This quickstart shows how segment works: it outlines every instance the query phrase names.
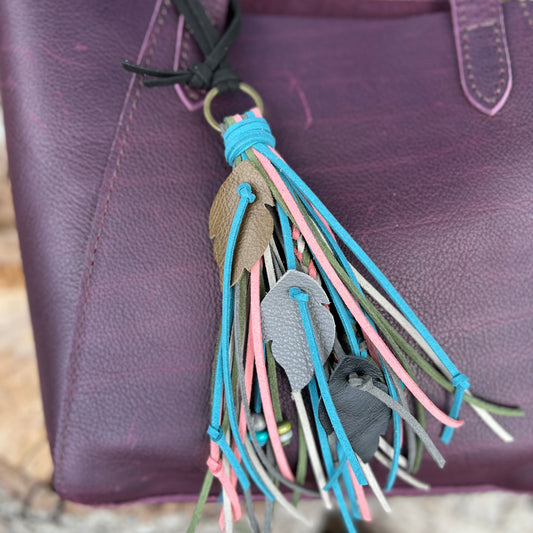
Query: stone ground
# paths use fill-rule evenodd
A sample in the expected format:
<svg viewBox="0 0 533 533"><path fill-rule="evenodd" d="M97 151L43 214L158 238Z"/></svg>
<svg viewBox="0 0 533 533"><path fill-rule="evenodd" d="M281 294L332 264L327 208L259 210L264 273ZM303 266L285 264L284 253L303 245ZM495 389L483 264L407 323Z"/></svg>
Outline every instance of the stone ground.
<svg viewBox="0 0 533 533"><path fill-rule="evenodd" d="M193 509L192 504L166 504L136 505L112 509L95 509L60 501L50 486L52 466L44 429L32 335L8 179L3 124L0 106L0 533L178 533L185 532ZM392 514L386 515L378 509L375 501L370 502L375 520L371 523L358 526L361 533L492 533L533 533L533 496L499 492L480 494L391 498ZM280 509L276 510L273 532L334 533L345 531L337 514L325 515L317 502L304 501L301 508L315 526L309 530L295 522ZM213 503L207 507L197 532L202 533L218 532L218 507ZM250 531L244 520L234 528L237 533ZM259 517L262 504L258 504Z"/></svg>

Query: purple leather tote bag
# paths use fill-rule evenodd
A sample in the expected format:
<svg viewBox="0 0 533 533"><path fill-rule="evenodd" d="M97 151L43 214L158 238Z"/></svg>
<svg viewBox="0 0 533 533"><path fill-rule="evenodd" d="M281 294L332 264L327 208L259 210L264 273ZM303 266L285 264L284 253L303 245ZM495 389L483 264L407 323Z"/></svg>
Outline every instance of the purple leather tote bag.
<svg viewBox="0 0 533 533"><path fill-rule="evenodd" d="M207 229L208 208L228 171L221 142L196 110L202 95L167 88L150 90L119 66L124 57L162 68L193 61L196 53L177 13L167 0L121 0L114 2L0 0L0 65L11 178L39 363L46 423L55 465L55 487L63 497L92 505L158 498L194 499L204 474L208 451L209 385L220 307L217 273ZM495 487L524 491L533 490L533 362L533 3L513 0L502 5L502 18L488 26L478 15L441 2L338 2L246 2L241 35L230 56L233 66L264 96L267 116L282 153L392 281L472 383L477 395L527 409L526 419L501 419L516 441L504 445L466 408L463 412L466 424L443 451L448 463L443 471L426 461L419 475L438 491L478 490ZM225 0L205 1L213 19L222 24L227 8ZM444 393L420 376L423 386L439 405L447 405ZM291 404L286 387L281 393L288 410Z"/></svg>

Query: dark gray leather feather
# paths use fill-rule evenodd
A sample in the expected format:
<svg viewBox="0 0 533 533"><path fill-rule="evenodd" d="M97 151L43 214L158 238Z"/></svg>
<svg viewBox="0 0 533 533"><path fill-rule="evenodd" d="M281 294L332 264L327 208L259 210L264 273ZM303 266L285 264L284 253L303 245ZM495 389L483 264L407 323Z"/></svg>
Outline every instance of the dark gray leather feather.
<svg viewBox="0 0 533 533"><path fill-rule="evenodd" d="M339 363L330 377L328 382L330 393L338 415L347 436L354 451L364 462L368 462L373 456L378 448L380 435L386 433L392 414L391 409L372 395L349 383L350 375L355 374L362 378L368 377L372 379L372 384L383 392L388 393L387 387L379 380L383 377L380 370L368 360L348 354ZM327 434L333 433L333 429L324 404L321 399L319 406L319 419Z"/></svg>

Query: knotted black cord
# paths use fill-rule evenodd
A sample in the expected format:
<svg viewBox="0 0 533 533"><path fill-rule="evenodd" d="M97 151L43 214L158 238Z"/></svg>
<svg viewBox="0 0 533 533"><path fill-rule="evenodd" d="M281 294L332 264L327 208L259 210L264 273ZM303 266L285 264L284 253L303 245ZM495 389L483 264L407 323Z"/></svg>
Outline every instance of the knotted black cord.
<svg viewBox="0 0 533 533"><path fill-rule="evenodd" d="M207 90L216 87L220 93L237 91L241 80L238 74L231 66L227 57L227 53L239 34L241 23L241 12L236 0L230 0L229 11L230 23L221 37L219 30L213 25L199 0L173 0L174 7L183 15L191 35L195 40L205 57L204 61L190 67L186 70L177 71L153 68L131 63L126 60L122 61L123 68L131 72L151 77L143 80L143 84L147 87L168 86L176 84L185 85L194 88Z"/></svg>

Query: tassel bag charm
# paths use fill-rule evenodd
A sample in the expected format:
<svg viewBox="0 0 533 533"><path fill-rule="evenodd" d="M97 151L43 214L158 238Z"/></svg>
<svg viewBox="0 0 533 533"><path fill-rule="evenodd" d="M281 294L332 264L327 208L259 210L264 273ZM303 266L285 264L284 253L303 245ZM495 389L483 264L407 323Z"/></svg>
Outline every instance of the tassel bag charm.
<svg viewBox="0 0 533 533"><path fill-rule="evenodd" d="M365 495L371 490L386 511L390 510L384 494L393 487L397 477L421 490L429 487L415 476L425 449L441 468L445 459L425 429L427 414L442 423L441 442L449 443L455 430L464 424L460 417L462 404L466 402L497 436L507 442L513 439L492 415L520 416L523 411L482 400L470 392L468 378L458 369L390 282L336 219L333 206L329 210L277 150L275 138L264 116L260 94L237 78L224 55L238 33L240 16L237 4L231 1L232 21L221 38L198 1L175 0L207 60L186 72L164 71L123 63L128 70L153 77L144 81L151 86L183 83L208 89L203 111L208 123L222 135L225 159L232 169L213 201L208 226L219 271L222 296L221 322L213 366L210 421L205 421L210 442L206 476L189 530L193 532L216 477L222 500L220 527L232 532L234 521L241 519L243 501L253 531L270 531L274 501L307 526L309 521L296 507L301 494L320 498L328 510L337 502L348 532L356 532L356 521L371 519ZM251 96L256 105L246 113L227 116L220 124L212 117L211 106L219 92L240 90ZM446 412L434 404L417 381L416 367L451 394L451 407ZM263 525L256 519L252 502L252 487L264 495L266 503ZM375 462L389 469L383 487L374 476ZM293 406L280 401L280 394L288 385ZM289 442L298 450L295 462L286 454ZM198 85L198 73L210 82ZM309 465L312 482L306 483Z"/></svg>
<svg viewBox="0 0 533 533"><path fill-rule="evenodd" d="M425 430L426 412L444 425L440 439L449 444L455 429L461 427L460 410L463 402L468 403L493 431L505 441L513 439L490 414L519 415L520 410L494 405L470 394L468 378L460 372L396 290L331 213L277 152L270 128L258 105L247 113L226 118L222 125L226 159L234 169L221 187L211 207L209 228L220 273L222 293L222 321L214 371L211 424L208 431L212 441L210 461L211 474L220 480L235 519L240 516L236 486L238 480L250 508L249 487L253 482L269 500L273 498L305 522L275 485L297 492L309 493L288 462L280 425L286 424L277 395L276 371L268 368L279 364L288 378L298 418L297 425L289 431L300 440L312 470L318 494L329 509L332 496L337 500L348 531L356 531L353 519L370 519L363 486L368 485L385 509L389 510L383 491L391 490L397 477L418 488L429 488L415 477L424 447L441 468L445 460ZM452 394L451 409L446 413L436 406L415 381L415 365ZM377 483L370 463L374 459L390 470L383 490ZM233 482L224 479L224 462L234 471ZM372 276L374 285L361 274L361 265ZM352 253L355 262L344 254L340 243ZM411 413L408 395L414 397L415 413ZM392 426L392 443L384 440ZM249 514L254 530L258 530L253 514Z"/></svg>

